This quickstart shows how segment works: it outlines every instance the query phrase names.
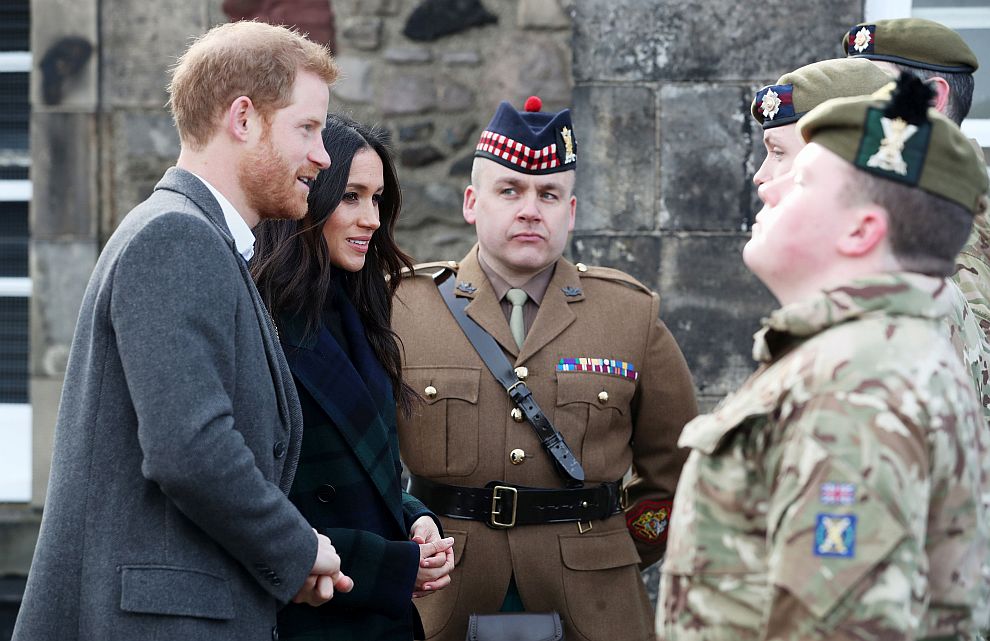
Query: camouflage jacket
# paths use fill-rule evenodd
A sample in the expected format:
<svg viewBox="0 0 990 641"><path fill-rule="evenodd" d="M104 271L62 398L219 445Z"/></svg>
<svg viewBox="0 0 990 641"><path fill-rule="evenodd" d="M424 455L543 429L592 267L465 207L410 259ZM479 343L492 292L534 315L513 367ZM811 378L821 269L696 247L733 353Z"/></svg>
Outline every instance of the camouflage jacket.
<svg viewBox="0 0 990 641"><path fill-rule="evenodd" d="M863 279L773 312L755 338L754 356L763 364L739 391L685 427L678 444L691 450L677 489L658 606L657 627L661 639L857 639L974 638L988 597L988 524L986 504L990 474L990 440L969 375L951 347L944 317L954 305L943 280L897 272Z"/></svg>
<svg viewBox="0 0 990 641"><path fill-rule="evenodd" d="M966 244L956 259L956 272L951 279L959 286L969 303L987 340L990 341L990 218L985 210L976 215L971 233Z"/></svg>

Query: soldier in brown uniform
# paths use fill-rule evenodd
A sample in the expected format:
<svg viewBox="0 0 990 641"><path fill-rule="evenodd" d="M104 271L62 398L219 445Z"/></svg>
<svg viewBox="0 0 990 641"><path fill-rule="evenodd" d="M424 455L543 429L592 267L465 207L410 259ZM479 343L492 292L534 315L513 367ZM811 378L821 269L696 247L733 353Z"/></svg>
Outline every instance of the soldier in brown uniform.
<svg viewBox="0 0 990 641"><path fill-rule="evenodd" d="M675 446L683 425L697 413L693 386L684 358L669 331L658 319L659 297L629 275L616 270L572 263L561 257L575 217L575 139L568 109L555 114L541 112L538 99L530 98L523 113L503 101L480 140L463 208L465 220L476 227L478 243L460 262L423 264L401 282L392 322L404 345L404 377L424 399L410 416L398 420L402 456L412 475L411 491L442 517L445 534L455 538L455 566L449 588L418 602L428 639L463 640L470 613L558 611L568 640L652 640L652 610L638 572L663 556L673 494L685 455ZM491 338L511 378L521 380L581 465L583 484L560 471L574 462L563 455L564 467L555 462L521 409L527 401L514 402L461 329L437 288L446 283L448 298ZM622 489L619 483L631 465L634 479Z"/></svg>

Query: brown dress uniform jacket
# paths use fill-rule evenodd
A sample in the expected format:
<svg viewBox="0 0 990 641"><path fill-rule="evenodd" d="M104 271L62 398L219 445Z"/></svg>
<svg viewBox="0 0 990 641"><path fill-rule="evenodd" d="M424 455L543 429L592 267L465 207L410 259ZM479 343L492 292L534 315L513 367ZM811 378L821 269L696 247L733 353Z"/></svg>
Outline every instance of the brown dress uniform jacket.
<svg viewBox="0 0 990 641"><path fill-rule="evenodd" d="M560 258L537 315L520 351L516 346L501 307L477 260L477 247L457 267L458 295L472 298L466 313L497 340L514 366L528 368L526 381L540 406L582 462L588 487L622 478L632 464L638 477L629 489L630 513L653 519L653 526L666 527L664 511L645 509L672 499L685 454L675 446L683 425L697 414L694 389L686 363L673 337L658 317L659 297L627 274L607 268L588 268ZM568 641L640 640L653 638L653 614L638 571L662 557L665 536L633 540L622 513L595 522L582 534L575 522L492 529L481 521L442 519L445 533L455 538L455 567L449 587L418 602L428 639L464 640L469 614L498 612L513 573L527 611L559 611ZM424 398L409 417L399 417L400 452L411 473L442 483L479 488L494 480L529 487L560 488L565 485L528 423L510 418L511 403L504 388L493 378L448 311L431 276L449 263L424 264L400 283L392 323L404 346L404 378ZM639 378L580 371L556 371L560 358L610 358L633 364ZM510 463L510 452L520 447L527 455L520 465Z"/></svg>

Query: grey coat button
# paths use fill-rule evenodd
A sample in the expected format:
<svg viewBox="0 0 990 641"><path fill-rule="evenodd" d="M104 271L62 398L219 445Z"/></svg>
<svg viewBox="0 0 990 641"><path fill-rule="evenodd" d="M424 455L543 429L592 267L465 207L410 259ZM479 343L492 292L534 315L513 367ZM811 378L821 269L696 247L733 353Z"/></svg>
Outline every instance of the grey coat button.
<svg viewBox="0 0 990 641"><path fill-rule="evenodd" d="M286 444L282 441L278 441L274 444L273 451L274 457L277 459L281 459L285 455L286 451Z"/></svg>

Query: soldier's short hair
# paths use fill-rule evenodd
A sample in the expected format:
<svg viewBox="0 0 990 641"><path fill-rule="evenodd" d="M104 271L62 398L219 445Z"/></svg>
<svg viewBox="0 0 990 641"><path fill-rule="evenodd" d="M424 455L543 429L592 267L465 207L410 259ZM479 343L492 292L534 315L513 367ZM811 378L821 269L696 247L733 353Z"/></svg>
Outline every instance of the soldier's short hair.
<svg viewBox="0 0 990 641"><path fill-rule="evenodd" d="M926 81L939 76L944 79L948 85L950 90L948 102L945 111L946 116L958 125L967 117L971 107L975 84L973 73L938 71L914 67L896 63L891 63L901 71L910 73Z"/></svg>
<svg viewBox="0 0 990 641"><path fill-rule="evenodd" d="M276 111L290 104L297 72L301 70L313 73L329 84L336 79L338 71L329 49L311 41L290 28L249 21L221 24L198 38L180 58L172 70L168 102L182 143L200 149L213 138L222 115L236 98L246 95L266 121Z"/></svg>
<svg viewBox="0 0 990 641"><path fill-rule="evenodd" d="M973 221L973 213L958 203L915 187L900 183L849 167L850 177L845 188L854 204L873 203L886 209L889 221L888 236L894 256L905 270L944 278L955 272L955 259L967 240Z"/></svg>

